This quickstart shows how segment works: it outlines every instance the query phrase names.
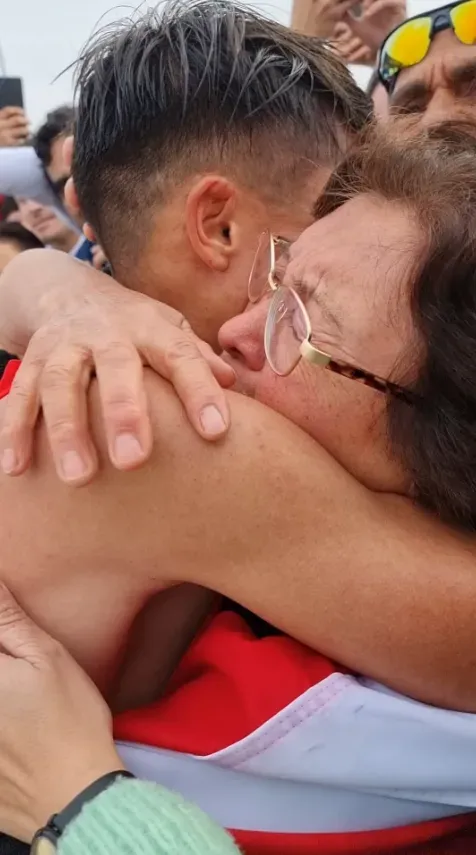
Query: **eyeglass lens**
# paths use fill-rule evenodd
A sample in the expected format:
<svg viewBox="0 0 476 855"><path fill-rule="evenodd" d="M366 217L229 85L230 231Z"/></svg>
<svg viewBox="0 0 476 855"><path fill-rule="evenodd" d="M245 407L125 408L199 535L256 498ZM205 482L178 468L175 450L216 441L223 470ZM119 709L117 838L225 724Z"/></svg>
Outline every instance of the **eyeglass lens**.
<svg viewBox="0 0 476 855"><path fill-rule="evenodd" d="M309 337L309 324L301 303L296 297L293 291L281 285L275 292L269 307L265 330L265 352L271 368L278 374L284 376L290 373L300 360L300 344Z"/></svg>

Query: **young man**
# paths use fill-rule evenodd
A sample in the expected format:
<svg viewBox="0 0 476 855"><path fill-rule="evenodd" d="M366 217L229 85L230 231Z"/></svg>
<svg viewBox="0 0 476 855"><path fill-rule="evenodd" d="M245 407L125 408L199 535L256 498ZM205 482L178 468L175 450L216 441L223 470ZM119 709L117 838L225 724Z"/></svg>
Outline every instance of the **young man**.
<svg viewBox="0 0 476 855"><path fill-rule="evenodd" d="M121 642L144 599L176 578L188 577L231 595L297 637L345 660L347 665L379 677L392 672L414 692L432 664L419 659L418 639L408 646L401 621L408 615L412 626L442 634L426 608L428 584L442 597L441 612L448 614L447 577L428 563L428 537L411 520L413 508L361 490L329 457L291 426L245 399L233 400L234 418L230 441L215 449L200 442L183 424L183 416L169 388L151 379L151 416L160 439L149 468L122 478L107 465L101 437L101 478L86 491L71 491L56 482L43 436L35 468L21 481L0 484L5 532L4 579L48 630L62 639L102 685L117 660ZM264 227L292 237L310 218L310 185L323 144L321 177L342 150L345 123L359 125L343 92L350 78L332 80L331 69L341 71L328 51L227 3L176 8L157 24L149 19L105 42L84 58L75 176L81 202L122 282L169 300L187 311L196 329L214 343L220 319L245 305L244 283ZM241 830L236 835L249 852L392 851L444 833L462 822L403 828L422 814L418 798L348 794L341 780L321 786L288 756L275 757L278 766L235 772L222 756L200 761L187 755L222 754L242 739L264 756L268 739L288 745L302 720L306 690L334 676L335 666L286 637L255 639L236 616L219 616L184 663L165 702L118 724L118 735L169 751L142 751L133 745L123 749L128 761L143 774L157 774L195 792L223 823ZM442 545L464 574L464 546L437 525ZM231 520L223 492L225 486L239 495ZM366 633L364 614L376 614L379 626ZM214 125L206 115L212 95L219 99L220 114L213 107ZM382 573L382 560L393 550L391 573ZM188 109L197 123L197 145L193 145ZM353 609L343 609L344 575ZM316 49L324 67L319 83L317 73ZM414 607L416 585L420 585L418 620ZM440 804L424 818L445 815ZM389 645L389 625L401 638ZM374 829L399 824L402 828L380 833ZM178 80L192 87L184 99ZM28 519L30 544L24 538L24 517ZM409 567L408 586L399 583ZM458 631L465 622L458 610ZM224 469L216 461L225 453Z"/></svg>
<svg viewBox="0 0 476 855"><path fill-rule="evenodd" d="M131 27L129 21L108 40L100 38L83 56L78 76L79 96L74 162L75 187L84 218L100 235L105 256L113 260L114 275L121 283L180 309L198 335L213 344L222 321L243 309L246 297L243 291L263 229L293 240L311 221L312 204L332 168L370 117L370 104L339 60L323 42L296 34L278 24L241 11L218 2L214 7L169 5L159 16L153 12Z"/></svg>

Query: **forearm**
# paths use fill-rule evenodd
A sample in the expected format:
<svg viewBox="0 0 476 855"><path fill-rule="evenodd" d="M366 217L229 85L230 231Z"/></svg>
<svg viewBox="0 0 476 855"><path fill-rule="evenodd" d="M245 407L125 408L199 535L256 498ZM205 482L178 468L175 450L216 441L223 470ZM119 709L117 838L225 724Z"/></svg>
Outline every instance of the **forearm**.
<svg viewBox="0 0 476 855"><path fill-rule="evenodd" d="M100 851L102 855L127 855L131 852L140 852L144 855L238 855L239 851L230 836L197 808L171 792L155 784L134 780L124 781L115 784L87 805L67 829L59 843L58 855L83 855L91 851Z"/></svg>

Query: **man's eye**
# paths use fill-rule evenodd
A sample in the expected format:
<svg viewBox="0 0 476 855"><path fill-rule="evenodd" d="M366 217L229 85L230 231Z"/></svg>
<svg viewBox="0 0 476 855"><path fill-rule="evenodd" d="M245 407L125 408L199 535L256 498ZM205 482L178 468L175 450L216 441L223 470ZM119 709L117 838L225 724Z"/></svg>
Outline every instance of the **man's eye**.
<svg viewBox="0 0 476 855"><path fill-rule="evenodd" d="M457 93L460 98L474 98L476 95L476 78L472 76L472 77L465 81L462 81L458 87L458 91Z"/></svg>

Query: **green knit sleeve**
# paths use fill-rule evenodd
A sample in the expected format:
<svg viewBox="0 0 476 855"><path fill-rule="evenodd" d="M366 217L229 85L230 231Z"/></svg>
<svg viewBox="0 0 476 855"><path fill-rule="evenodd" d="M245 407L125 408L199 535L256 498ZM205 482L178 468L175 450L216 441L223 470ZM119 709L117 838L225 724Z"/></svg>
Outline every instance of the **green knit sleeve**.
<svg viewBox="0 0 476 855"><path fill-rule="evenodd" d="M153 783L131 779L119 780L84 807L80 814L66 829L59 842L58 855L152 855L239 855L239 851L232 838L197 807L187 802L178 795Z"/></svg>

